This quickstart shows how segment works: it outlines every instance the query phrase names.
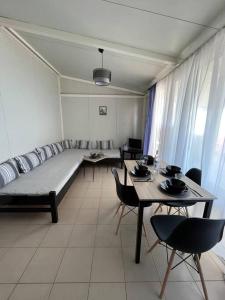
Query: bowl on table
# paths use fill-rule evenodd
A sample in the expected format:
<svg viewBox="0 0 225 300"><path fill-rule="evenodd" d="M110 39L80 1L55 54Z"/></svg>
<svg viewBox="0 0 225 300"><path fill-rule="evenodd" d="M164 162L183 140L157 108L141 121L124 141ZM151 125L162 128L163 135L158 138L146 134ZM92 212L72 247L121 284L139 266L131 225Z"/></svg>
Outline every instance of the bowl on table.
<svg viewBox="0 0 225 300"><path fill-rule="evenodd" d="M167 175L172 176L173 176L178 173L181 173L181 168L177 166L173 165L167 165L166 170Z"/></svg>
<svg viewBox="0 0 225 300"><path fill-rule="evenodd" d="M186 186L185 182L182 181L182 180L174 178L170 178L172 179L167 179L165 182L165 184L167 191L177 194L181 193L186 190L187 190L187 186Z"/></svg>

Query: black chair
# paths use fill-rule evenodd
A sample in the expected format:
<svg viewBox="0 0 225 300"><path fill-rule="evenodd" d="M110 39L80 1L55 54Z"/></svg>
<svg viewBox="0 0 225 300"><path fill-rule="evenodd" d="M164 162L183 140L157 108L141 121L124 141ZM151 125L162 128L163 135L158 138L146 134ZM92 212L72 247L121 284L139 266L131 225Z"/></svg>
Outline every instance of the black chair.
<svg viewBox="0 0 225 300"><path fill-rule="evenodd" d="M122 208L119 220L116 231L116 235L118 232L122 218L124 217L131 212L135 213L137 215L134 210L139 206L139 200L135 190L133 186L127 186L120 183L119 177L116 168L112 168L112 173L115 179L117 195L120 201L121 201L115 213L115 216L119 211L120 207L122 207ZM151 205L146 203L145 207L149 207ZM124 211L127 206L128 210L125 214ZM143 224L143 228L146 236L146 231L144 226Z"/></svg>
<svg viewBox="0 0 225 300"><path fill-rule="evenodd" d="M168 214L170 214L173 207L175 209L175 213L182 214L184 211L184 215L188 217L189 217L188 208L189 207L194 205L197 203L194 201L187 201L189 202L181 201L183 202L177 201L173 201L175 202L166 202L162 204L159 204L157 208L154 213L155 214L156 214L158 210L162 208L162 205L165 205L169 207ZM184 175L193 181L197 184L201 186L201 181L202 173L200 169L194 168L192 168Z"/></svg>
<svg viewBox="0 0 225 300"><path fill-rule="evenodd" d="M216 245L222 239L225 222L225 220L217 220L198 218L188 218L183 216L173 215L156 215L151 218L152 226L158 238L158 239L147 252L149 253L159 244L165 243L167 247L171 247L172 253L169 259L166 273L164 279L160 295L161 299L164 293L169 274L171 270L181 263L185 262L199 273L205 297L206 300L209 300L200 262L200 257L201 253L208 251ZM172 267L175 254L176 254L181 258L181 262ZM192 255L194 259L195 267L190 264L187 260ZM185 258L179 254L179 251L184 254L188 254Z"/></svg>

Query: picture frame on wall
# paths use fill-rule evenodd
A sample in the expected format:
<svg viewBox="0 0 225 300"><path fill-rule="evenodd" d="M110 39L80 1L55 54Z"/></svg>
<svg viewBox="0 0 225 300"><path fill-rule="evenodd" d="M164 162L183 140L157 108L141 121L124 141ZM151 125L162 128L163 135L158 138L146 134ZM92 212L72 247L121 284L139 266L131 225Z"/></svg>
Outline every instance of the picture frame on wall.
<svg viewBox="0 0 225 300"><path fill-rule="evenodd" d="M99 115L105 116L106 114L107 116L107 106L99 106Z"/></svg>

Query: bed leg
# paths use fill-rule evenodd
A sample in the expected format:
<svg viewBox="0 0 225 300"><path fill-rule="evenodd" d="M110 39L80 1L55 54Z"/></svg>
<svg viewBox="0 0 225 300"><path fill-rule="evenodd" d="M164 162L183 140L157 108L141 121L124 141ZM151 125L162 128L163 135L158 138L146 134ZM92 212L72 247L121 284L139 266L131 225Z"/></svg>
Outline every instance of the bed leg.
<svg viewBox="0 0 225 300"><path fill-rule="evenodd" d="M52 223L57 223L58 221L58 212L56 202L56 193L54 192L50 192L49 194L50 198L51 214L52 219Z"/></svg>

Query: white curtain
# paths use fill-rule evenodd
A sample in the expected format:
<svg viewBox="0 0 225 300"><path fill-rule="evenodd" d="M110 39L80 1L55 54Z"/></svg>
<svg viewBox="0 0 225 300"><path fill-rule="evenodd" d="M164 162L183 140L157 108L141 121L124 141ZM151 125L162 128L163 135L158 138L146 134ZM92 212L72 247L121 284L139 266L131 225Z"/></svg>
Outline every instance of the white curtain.
<svg viewBox="0 0 225 300"><path fill-rule="evenodd" d="M214 203L212 216L218 218L225 217L225 30L222 30L173 72L157 84L151 137L149 151L150 154L155 154L156 150L159 150L160 158L172 164L179 165L184 172L193 167L201 168L203 173L203 186L219 198ZM193 209L192 214L199 217L202 213L202 205L199 205ZM220 246L225 245L225 240Z"/></svg>

